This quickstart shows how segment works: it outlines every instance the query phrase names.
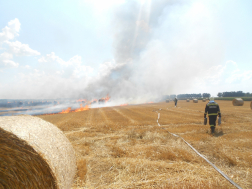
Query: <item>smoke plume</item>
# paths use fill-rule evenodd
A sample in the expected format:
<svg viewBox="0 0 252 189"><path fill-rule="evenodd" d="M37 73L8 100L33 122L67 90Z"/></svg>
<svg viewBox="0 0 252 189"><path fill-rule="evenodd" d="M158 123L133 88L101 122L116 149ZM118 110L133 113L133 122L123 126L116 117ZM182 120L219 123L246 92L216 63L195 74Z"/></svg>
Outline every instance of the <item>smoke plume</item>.
<svg viewBox="0 0 252 189"><path fill-rule="evenodd" d="M167 94L199 91L201 79L210 67L218 64L222 59L223 49L218 34L217 23L212 12L205 6L199 2L156 0L158 1L147 1L143 4L133 1L129 1L117 8L114 14L113 26L114 36L114 62L110 69L106 74L89 84L83 94L89 96L110 94L112 98L121 100L126 102L129 101L139 103L150 101L159 100L162 96Z"/></svg>
<svg viewBox="0 0 252 189"><path fill-rule="evenodd" d="M205 76L209 76L209 72L218 66L223 60L223 47L220 34L221 34L218 19L214 12L214 8L205 2L193 0L189 1L179 0L147 0L143 2L134 0L128 0L116 7L113 11L110 30L113 37L113 59L100 64L99 70L94 74L92 64L85 65L84 61L80 55L75 55L67 61L59 57L57 53L52 52L46 55L41 57L39 52L20 42L11 42L19 33L20 24L18 19L11 21L8 27L4 28L0 36L3 46L6 51L0 55L0 68L3 74L7 75L10 72L5 72L11 65L20 71L6 82L0 82L1 98L51 99L62 98L83 98L89 100L94 98L98 99L104 97L108 94L111 98L111 102L116 104L131 103L142 103L160 100L163 95L186 93L200 93L207 92L211 93L211 91L201 91L203 86L208 82ZM21 62L19 63L14 62L16 56L35 56L37 62L27 65ZM15 20L17 27L11 30L12 26ZM9 33L13 35L6 35Z"/></svg>

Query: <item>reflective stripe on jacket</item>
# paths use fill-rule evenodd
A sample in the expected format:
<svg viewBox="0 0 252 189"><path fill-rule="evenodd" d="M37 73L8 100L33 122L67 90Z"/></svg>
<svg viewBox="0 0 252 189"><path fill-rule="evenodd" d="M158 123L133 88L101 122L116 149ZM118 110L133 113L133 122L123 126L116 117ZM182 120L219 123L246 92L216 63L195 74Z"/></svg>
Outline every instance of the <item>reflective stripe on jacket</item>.
<svg viewBox="0 0 252 189"><path fill-rule="evenodd" d="M217 102L211 101L207 103L206 106L204 116L205 118L208 113L208 116L215 116L219 115L220 118L221 116L220 109L218 104L216 103Z"/></svg>

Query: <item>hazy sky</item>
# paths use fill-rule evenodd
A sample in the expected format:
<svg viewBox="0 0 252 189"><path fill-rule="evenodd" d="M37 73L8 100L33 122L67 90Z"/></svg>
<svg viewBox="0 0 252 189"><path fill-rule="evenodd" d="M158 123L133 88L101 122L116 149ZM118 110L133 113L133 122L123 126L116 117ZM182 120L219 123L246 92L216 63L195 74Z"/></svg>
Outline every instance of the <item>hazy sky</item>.
<svg viewBox="0 0 252 189"><path fill-rule="evenodd" d="M235 91L252 92L252 0L246 0L105 0L66 0L56 1L0 0L0 99L22 98L101 98L108 94L113 98L125 102L132 101L141 102L156 99L163 95L189 93L211 93L212 96L216 96L218 92Z"/></svg>

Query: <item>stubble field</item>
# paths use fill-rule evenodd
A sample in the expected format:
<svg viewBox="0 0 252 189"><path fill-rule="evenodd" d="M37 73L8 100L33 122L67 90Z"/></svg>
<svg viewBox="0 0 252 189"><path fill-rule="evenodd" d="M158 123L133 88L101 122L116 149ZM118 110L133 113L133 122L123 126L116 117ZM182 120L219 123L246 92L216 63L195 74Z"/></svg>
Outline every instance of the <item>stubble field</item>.
<svg viewBox="0 0 252 189"><path fill-rule="evenodd" d="M174 102L164 103L157 103L110 107L90 109L86 111L65 114L45 115L37 116L54 124L63 131L74 147L77 159L77 163L78 171L72 189L89 188L181 188L189 189L196 188L236 188L203 159L199 156L180 138L173 136L170 132L178 135L182 137L203 155L235 182L243 188L252 188L252 111L250 108L250 102L244 102L244 106L233 106L231 101L216 101L220 106L222 117L222 122L221 126L217 126L215 136L210 135L210 130L209 125L203 125L203 116L206 103L201 101L197 103L182 101L178 101L178 107L174 107ZM160 113L160 117L158 120L158 113Z"/></svg>

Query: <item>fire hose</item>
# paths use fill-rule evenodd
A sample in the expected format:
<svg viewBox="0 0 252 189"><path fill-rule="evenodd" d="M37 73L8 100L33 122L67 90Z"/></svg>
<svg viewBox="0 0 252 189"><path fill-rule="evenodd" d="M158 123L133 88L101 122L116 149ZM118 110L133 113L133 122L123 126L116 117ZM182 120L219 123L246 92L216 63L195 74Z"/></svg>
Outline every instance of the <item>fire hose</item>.
<svg viewBox="0 0 252 189"><path fill-rule="evenodd" d="M160 127L169 133L170 134L176 137L180 138L194 151L208 163L216 170L225 178L232 184L239 189L242 189L239 185L232 180L224 173L211 162L205 157L201 154L194 148L185 140L184 139L184 138L180 136L170 132L164 128L162 127ZM158 113L158 116L157 123L159 127L160 125L158 121L160 117L160 114L157 110L156 112ZM159 110L161 110L160 108Z"/></svg>

